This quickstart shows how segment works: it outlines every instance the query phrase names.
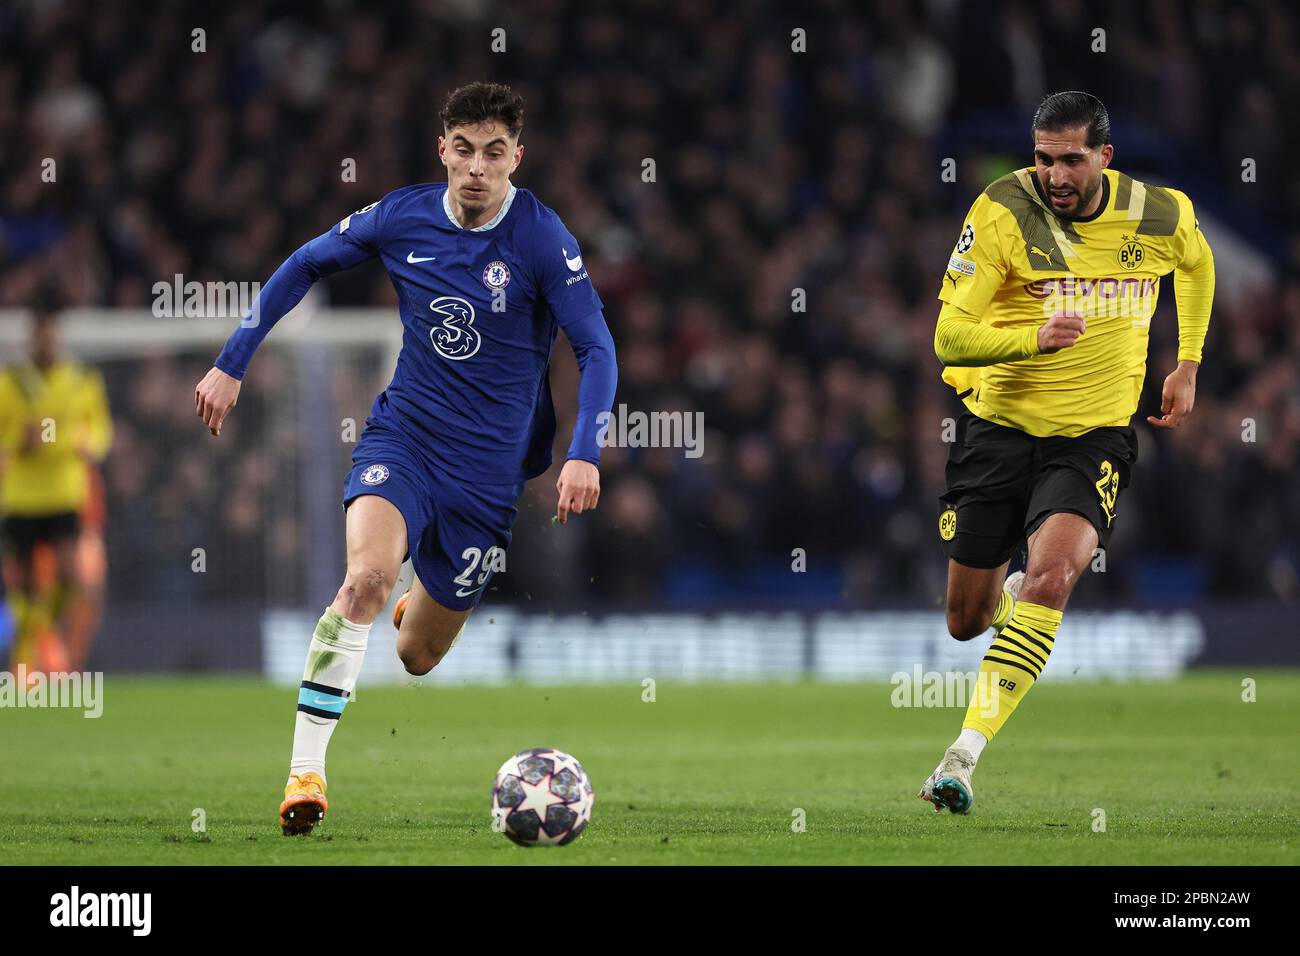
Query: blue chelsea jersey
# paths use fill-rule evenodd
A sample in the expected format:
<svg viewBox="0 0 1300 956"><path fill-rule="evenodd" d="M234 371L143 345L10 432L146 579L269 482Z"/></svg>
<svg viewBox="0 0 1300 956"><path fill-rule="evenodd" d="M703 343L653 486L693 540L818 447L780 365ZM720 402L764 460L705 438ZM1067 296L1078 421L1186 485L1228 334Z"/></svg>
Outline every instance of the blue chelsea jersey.
<svg viewBox="0 0 1300 956"><path fill-rule="evenodd" d="M530 191L511 186L497 217L478 228L465 229L456 222L448 200L446 183L407 186L348 216L320 240L338 247L336 254L350 264L379 255L396 289L405 333L393 380L375 401L371 414L412 434L436 462L457 476L504 483L534 477L549 468L555 421L547 373L558 326L588 319L603 306L584 267L579 246L555 213L540 203Z"/></svg>

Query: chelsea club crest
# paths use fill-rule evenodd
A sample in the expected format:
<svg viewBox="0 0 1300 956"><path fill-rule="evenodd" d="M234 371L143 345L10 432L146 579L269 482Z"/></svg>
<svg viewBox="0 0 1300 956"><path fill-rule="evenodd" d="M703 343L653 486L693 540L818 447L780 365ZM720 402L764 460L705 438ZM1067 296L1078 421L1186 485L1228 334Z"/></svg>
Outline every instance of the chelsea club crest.
<svg viewBox="0 0 1300 956"><path fill-rule="evenodd" d="M493 290L505 288L509 284L511 276L509 269L503 261L496 260L486 266L482 274L482 280L487 287Z"/></svg>
<svg viewBox="0 0 1300 956"><path fill-rule="evenodd" d="M390 473L388 468L381 464L374 464L367 467L363 473L360 479L363 484L372 486L380 484L388 479Z"/></svg>

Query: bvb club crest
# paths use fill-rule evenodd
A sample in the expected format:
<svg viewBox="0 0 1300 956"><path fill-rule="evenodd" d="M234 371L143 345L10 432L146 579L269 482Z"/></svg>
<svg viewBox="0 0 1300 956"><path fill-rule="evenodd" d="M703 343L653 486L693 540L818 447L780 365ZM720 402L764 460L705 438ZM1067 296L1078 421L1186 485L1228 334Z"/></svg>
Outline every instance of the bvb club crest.
<svg viewBox="0 0 1300 956"><path fill-rule="evenodd" d="M1127 270L1137 269L1143 262L1145 258L1145 251L1142 245L1130 236L1126 235L1122 238L1126 240L1120 248L1117 258L1120 265Z"/></svg>
<svg viewBox="0 0 1300 956"><path fill-rule="evenodd" d="M954 509L948 508L940 515L939 522L939 534L943 541L951 541L955 535L957 515Z"/></svg>

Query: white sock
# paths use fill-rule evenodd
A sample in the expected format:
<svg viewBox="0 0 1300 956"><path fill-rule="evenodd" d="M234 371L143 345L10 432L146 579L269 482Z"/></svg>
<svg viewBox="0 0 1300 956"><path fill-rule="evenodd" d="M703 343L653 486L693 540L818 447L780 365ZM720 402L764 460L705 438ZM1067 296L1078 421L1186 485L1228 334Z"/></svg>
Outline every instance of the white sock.
<svg viewBox="0 0 1300 956"><path fill-rule="evenodd" d="M324 779L326 748L360 673L371 626L352 623L330 607L317 623L309 649L300 691L290 770L291 776L315 771Z"/></svg>
<svg viewBox="0 0 1300 956"><path fill-rule="evenodd" d="M964 728L952 746L952 747L969 751L973 759L977 761L988 740L979 731L969 728Z"/></svg>

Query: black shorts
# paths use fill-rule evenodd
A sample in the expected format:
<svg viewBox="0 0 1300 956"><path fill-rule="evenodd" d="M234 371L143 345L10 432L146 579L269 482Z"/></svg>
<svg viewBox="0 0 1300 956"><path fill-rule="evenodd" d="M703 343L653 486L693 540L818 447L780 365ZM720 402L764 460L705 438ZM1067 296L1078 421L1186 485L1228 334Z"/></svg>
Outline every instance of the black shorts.
<svg viewBox="0 0 1300 956"><path fill-rule="evenodd" d="M33 516L10 516L5 518L0 526L0 542L3 546L3 553L26 561L40 543L53 544L77 537L80 531L80 519L77 512L69 511L49 515Z"/></svg>
<svg viewBox="0 0 1300 956"><path fill-rule="evenodd" d="M1009 561L1023 540L1034 533L1047 517L1060 511L1078 514L1092 522L1098 531L1100 548L1105 548L1114 525L1118 495L1128 485L1138 452L1136 433L1131 426L1098 428L1076 437L1035 437L1015 428L994 424L965 410L957 420L955 437L946 467L946 491L939 501L939 536L950 559L975 568L993 568Z"/></svg>

